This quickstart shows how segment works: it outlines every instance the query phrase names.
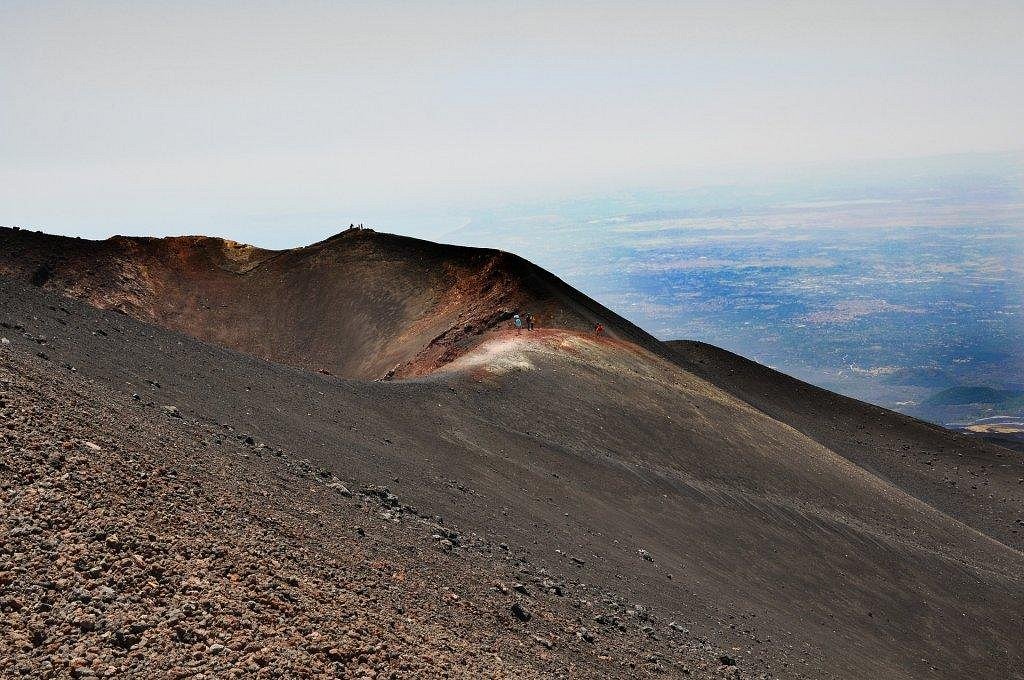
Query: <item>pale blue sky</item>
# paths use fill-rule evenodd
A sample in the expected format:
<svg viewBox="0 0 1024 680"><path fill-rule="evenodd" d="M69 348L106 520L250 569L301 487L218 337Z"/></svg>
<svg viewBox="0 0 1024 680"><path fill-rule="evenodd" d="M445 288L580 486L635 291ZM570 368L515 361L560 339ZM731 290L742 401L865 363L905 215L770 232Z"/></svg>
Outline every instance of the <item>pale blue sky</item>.
<svg viewBox="0 0 1024 680"><path fill-rule="evenodd" d="M712 178L722 182L765 167L1020 149L1024 116L1024 2L673 2L563 3L91 2L69 3L7 0L0 5L0 223L94 237L118 233L218 233L256 242L302 243L351 221L395 222L411 233L421 212L428 237L472 207L642 186L690 187Z"/></svg>

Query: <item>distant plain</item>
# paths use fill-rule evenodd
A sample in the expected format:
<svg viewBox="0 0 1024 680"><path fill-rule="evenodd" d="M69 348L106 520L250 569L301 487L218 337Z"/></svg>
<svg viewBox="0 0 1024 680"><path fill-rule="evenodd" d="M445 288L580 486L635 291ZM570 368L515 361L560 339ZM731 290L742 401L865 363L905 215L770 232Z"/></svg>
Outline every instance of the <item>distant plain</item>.
<svg viewBox="0 0 1024 680"><path fill-rule="evenodd" d="M1024 419L1024 253L1024 204L1020 156L946 158L927 165L874 164L851 171L807 175L770 183L703 187L685 190L641 191L520 207L479 215L448 238L457 242L506 248L536 261L662 339L693 339L715 344L827 389L951 427L974 427L994 418L1013 423Z"/></svg>

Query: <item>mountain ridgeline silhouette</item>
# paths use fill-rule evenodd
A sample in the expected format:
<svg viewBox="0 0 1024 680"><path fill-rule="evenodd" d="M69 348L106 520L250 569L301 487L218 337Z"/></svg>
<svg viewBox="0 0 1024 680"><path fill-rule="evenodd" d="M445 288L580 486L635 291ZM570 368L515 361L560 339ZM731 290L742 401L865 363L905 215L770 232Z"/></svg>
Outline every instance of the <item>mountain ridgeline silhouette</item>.
<svg viewBox="0 0 1024 680"><path fill-rule="evenodd" d="M540 325L585 331L601 320L612 337L622 337L654 351L663 351L654 338L550 274L517 256L494 250L454 247L355 227L311 246L280 251L266 250L222 239L199 236L156 239L117 236L103 241L83 241L24 231L0 229L0 273L74 296L100 308L119 310L133 317L267 359L353 378L407 377L432 371L479 344L490 332L505 326L516 312L532 312Z"/></svg>

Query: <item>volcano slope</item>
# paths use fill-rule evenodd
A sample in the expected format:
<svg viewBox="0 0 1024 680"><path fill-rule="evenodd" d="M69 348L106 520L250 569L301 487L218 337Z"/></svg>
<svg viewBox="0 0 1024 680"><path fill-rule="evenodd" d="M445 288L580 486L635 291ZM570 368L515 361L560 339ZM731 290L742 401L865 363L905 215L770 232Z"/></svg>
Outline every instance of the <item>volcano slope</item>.
<svg viewBox="0 0 1024 680"><path fill-rule="evenodd" d="M394 564L444 588L449 571L467 575L457 594L469 609L441 620L474 647L515 651L513 672L629 677L648 672L701 673L716 666L745 677L938 678L1013 677L1022 673L1020 596L1024 594L1019 536L1004 521L1021 503L1023 468L1008 452L914 424L881 410L872 413L870 453L858 458L803 421L784 422L785 413L756 407L718 374L738 366L686 370L688 359L649 345L648 336L596 338L579 332L591 303L583 298L557 313L572 323L520 335L492 326L428 374L392 382L371 382L316 374L208 344L119 314L91 308L10 278L0 280L0 313L12 365L30 361L41 381L88 380L78 389L109 395L103 402L155 427L202 431L201 444L169 442L158 454L178 467L185 461L200 472L241 443L253 442L233 468L269 508L300 495L262 467L276 450L325 477L305 480L306 514L294 546L311 552L289 564L295 569L351 554L351 537L316 529L346 524L327 483L336 477L350 487L387 484L407 510L362 516L365 539L384 550L395 544ZM922 459L945 462L944 453L983 487L998 477L999 487L966 500L917 470ZM523 588L485 595L486 570L521 580ZM451 666L466 674L490 675L494 668L459 651ZM508 613L515 599L538 615L523 623ZM835 415L836 442L858 425ZM885 469L870 463L890 450L905 452ZM635 332L610 317L600 317L615 335ZM53 540L46 525L30 522L40 540ZM351 605L379 613L383 602L360 601ZM396 526L419 540L401 544ZM831 418L826 400L816 417ZM246 654L228 645L234 661ZM790 389L780 382L779 404ZM51 286L53 275L35 281Z"/></svg>
<svg viewBox="0 0 1024 680"><path fill-rule="evenodd" d="M260 357L352 378L404 377L431 371L482 340L482 335L511 318L514 311L531 311L542 325L585 330L599 320L613 320L608 332L663 352L653 338L543 270L511 254L491 250L458 248L361 229L350 229L320 243L284 251L268 251L222 239L205 237L153 238L114 237L104 241L79 240L0 227L0 273L65 293L101 308L119 310L131 316Z"/></svg>
<svg viewBox="0 0 1024 680"><path fill-rule="evenodd" d="M790 426L860 466L885 479L952 516L1019 550L1024 543L1019 466L1014 463L1022 457L1002 447L987 445L980 438L952 432L946 429L824 390L714 346L695 341L671 341L665 344L676 352L676 360L687 371L701 377L767 415Z"/></svg>

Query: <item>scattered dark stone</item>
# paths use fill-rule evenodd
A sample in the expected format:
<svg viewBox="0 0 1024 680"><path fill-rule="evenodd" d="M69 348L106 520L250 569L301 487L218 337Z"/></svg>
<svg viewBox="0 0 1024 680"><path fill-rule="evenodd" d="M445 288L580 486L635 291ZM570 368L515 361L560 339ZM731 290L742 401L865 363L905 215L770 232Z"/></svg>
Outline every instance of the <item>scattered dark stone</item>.
<svg viewBox="0 0 1024 680"><path fill-rule="evenodd" d="M532 618L532 614L519 603L517 602L512 605L511 610L514 616L522 622L528 622Z"/></svg>
<svg viewBox="0 0 1024 680"><path fill-rule="evenodd" d="M34 271L30 278L30 282L33 286L40 287L44 286L45 283L51 279L54 274L53 267L49 264L43 264Z"/></svg>

